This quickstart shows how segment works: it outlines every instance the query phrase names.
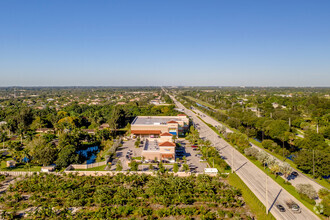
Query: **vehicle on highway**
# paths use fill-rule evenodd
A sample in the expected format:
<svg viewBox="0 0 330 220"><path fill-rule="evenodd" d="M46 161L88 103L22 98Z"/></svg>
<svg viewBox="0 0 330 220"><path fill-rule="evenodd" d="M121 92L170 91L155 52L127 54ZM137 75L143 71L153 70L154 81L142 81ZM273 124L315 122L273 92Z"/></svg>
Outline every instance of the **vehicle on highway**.
<svg viewBox="0 0 330 220"><path fill-rule="evenodd" d="M285 208L281 205L279 204L275 206L277 207L277 209L281 212L285 212Z"/></svg>
<svg viewBox="0 0 330 220"><path fill-rule="evenodd" d="M290 200L287 200L286 203L290 210L295 213L301 213L301 210L298 204L297 205L294 201Z"/></svg>

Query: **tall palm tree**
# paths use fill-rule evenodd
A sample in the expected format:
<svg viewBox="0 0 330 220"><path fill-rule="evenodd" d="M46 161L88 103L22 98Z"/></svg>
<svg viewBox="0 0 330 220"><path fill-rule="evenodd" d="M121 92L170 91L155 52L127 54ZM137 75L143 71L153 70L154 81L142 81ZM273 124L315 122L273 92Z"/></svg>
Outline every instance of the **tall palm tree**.
<svg viewBox="0 0 330 220"><path fill-rule="evenodd" d="M8 137L7 136L7 132L3 130L0 134L0 138L3 144L3 150L5 147L5 141L6 141Z"/></svg>

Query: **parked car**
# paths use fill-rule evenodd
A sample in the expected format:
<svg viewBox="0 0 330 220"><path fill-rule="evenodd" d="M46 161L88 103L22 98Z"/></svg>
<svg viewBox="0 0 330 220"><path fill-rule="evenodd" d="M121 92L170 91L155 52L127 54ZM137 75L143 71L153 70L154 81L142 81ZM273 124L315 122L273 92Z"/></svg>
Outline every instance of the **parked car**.
<svg viewBox="0 0 330 220"><path fill-rule="evenodd" d="M276 206L280 212L285 212L285 208L281 205L280 204L276 205Z"/></svg>
<svg viewBox="0 0 330 220"><path fill-rule="evenodd" d="M297 175L298 177L298 173L295 171L294 171L290 174L296 177Z"/></svg>

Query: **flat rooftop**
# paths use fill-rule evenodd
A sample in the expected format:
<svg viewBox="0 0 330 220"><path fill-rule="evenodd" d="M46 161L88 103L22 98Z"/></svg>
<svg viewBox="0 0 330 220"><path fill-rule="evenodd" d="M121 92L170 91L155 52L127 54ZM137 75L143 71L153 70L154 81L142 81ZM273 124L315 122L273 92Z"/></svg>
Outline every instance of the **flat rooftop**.
<svg viewBox="0 0 330 220"><path fill-rule="evenodd" d="M157 140L153 140L155 141L147 141L145 145L143 150L146 151L159 151L159 146Z"/></svg>
<svg viewBox="0 0 330 220"><path fill-rule="evenodd" d="M170 121L182 121L182 119L180 117L176 116L138 116L133 120L132 125L148 125L161 124L165 124Z"/></svg>

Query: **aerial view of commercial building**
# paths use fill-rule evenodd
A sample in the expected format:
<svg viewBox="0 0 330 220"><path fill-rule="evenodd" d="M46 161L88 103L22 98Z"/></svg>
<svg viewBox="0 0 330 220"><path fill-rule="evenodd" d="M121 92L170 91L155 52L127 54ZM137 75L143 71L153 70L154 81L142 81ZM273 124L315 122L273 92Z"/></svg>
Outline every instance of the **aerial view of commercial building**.
<svg viewBox="0 0 330 220"><path fill-rule="evenodd" d="M142 155L146 160L169 160L171 161L175 159L175 147L174 138L182 135L186 132L189 126L189 120L187 116L183 114L179 114L178 116L139 116L134 119L131 126L131 134L135 137L139 137L144 141L144 145Z"/></svg>

